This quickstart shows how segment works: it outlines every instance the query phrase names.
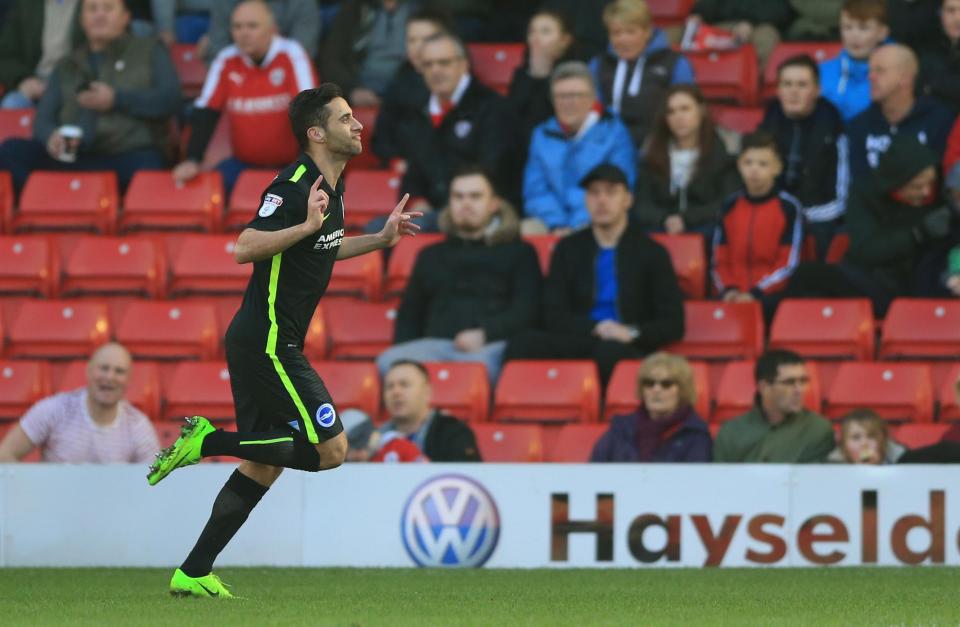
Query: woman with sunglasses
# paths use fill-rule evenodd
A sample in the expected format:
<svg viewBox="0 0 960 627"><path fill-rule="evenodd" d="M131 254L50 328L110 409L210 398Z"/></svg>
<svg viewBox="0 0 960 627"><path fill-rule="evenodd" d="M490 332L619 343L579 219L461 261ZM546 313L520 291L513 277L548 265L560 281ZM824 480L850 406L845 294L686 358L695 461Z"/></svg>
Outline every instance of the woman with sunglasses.
<svg viewBox="0 0 960 627"><path fill-rule="evenodd" d="M683 357L659 351L645 359L638 373L638 394L641 405L635 413L613 417L609 428L595 445L591 457L591 462L710 462L712 452L712 442L707 424L694 410L696 395L692 369Z"/></svg>

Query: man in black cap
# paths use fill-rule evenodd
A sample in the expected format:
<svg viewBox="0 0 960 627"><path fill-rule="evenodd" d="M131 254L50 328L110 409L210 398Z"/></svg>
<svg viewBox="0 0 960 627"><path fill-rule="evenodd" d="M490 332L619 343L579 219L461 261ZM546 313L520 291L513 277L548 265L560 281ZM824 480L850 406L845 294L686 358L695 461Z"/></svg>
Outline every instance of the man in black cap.
<svg viewBox="0 0 960 627"><path fill-rule="evenodd" d="M585 200L590 219L589 227L560 239L552 255L544 296L546 331L528 331L515 337L508 345L506 359L594 359L605 386L617 361L641 356L682 337L684 314L680 289L669 257L665 249L647 237L640 228L628 222L628 213L633 201L625 173L613 164L602 164L593 169L580 183L586 190Z"/></svg>

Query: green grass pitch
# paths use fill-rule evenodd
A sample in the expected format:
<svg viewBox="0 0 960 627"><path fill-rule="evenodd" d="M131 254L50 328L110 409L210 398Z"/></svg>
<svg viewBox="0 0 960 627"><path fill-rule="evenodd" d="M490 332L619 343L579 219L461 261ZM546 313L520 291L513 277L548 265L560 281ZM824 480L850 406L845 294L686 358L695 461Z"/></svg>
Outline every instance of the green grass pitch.
<svg viewBox="0 0 960 627"><path fill-rule="evenodd" d="M0 569L0 622L4 625L335 625L354 626L383 625L809 625L960 625L960 568L931 567L927 568L894 568L671 570L498 570L451 571L404 569L333 569L227 568L217 572L243 600L173 599L166 592L170 569Z"/></svg>

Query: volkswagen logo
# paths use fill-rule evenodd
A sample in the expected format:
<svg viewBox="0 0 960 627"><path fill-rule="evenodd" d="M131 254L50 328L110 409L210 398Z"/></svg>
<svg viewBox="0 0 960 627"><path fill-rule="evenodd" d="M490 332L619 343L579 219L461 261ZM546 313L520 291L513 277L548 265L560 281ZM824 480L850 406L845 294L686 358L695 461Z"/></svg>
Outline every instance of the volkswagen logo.
<svg viewBox="0 0 960 627"><path fill-rule="evenodd" d="M415 563L421 566L456 567L480 567L490 558L497 545L500 525L497 507L489 493L477 481L461 475L442 475L424 482L412 494L404 507L401 523L401 533L405 548Z"/></svg>

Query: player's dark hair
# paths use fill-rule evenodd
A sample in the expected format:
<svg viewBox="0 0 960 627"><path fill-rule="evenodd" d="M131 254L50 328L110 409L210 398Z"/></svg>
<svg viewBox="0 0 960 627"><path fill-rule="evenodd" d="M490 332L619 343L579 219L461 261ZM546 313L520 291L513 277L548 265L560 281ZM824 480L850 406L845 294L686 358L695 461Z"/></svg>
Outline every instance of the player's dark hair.
<svg viewBox="0 0 960 627"><path fill-rule="evenodd" d="M774 381L777 377L779 373L779 368L784 365L805 365L801 356L792 351L781 349L773 349L765 352L760 356L755 365L755 382L765 381L770 382Z"/></svg>
<svg viewBox="0 0 960 627"><path fill-rule="evenodd" d="M494 177L491 171L483 166L478 164L464 164L455 169L450 179L450 185L452 188L452 183L456 178L471 176L480 176L486 180L494 195L498 194Z"/></svg>
<svg viewBox="0 0 960 627"><path fill-rule="evenodd" d="M388 372L399 366L412 366L420 372L429 383L430 381L430 374L426 367L420 362L410 359L400 359L391 363L387 371Z"/></svg>
<svg viewBox="0 0 960 627"><path fill-rule="evenodd" d="M288 114L292 130L301 150L305 150L308 144L307 131L310 127L316 126L325 127L331 113L327 106L334 98L342 97L342 91L339 86L333 83L328 82L320 85L319 87L302 91L293 98L288 109Z"/></svg>
<svg viewBox="0 0 960 627"><path fill-rule="evenodd" d="M777 78L779 82L784 70L790 67L799 67L808 69L811 73L814 83L820 85L820 77L819 68L817 64L811 56L807 54L799 54L791 57L783 61L777 68Z"/></svg>
<svg viewBox="0 0 960 627"><path fill-rule="evenodd" d="M763 130L759 130L746 135L742 138L740 155L751 149L769 149L779 155L776 140L770 132Z"/></svg>

